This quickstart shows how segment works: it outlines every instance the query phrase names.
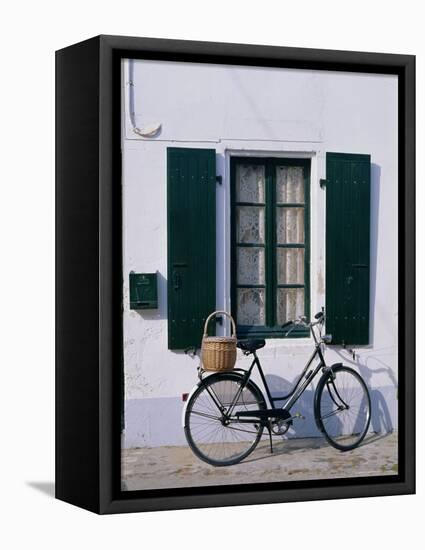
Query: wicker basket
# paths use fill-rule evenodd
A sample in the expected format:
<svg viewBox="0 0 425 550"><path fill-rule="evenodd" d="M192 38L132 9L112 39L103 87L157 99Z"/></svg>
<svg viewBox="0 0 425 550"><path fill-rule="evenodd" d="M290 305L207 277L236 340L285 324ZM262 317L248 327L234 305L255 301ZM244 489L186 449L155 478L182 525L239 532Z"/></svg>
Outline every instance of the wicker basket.
<svg viewBox="0 0 425 550"><path fill-rule="evenodd" d="M235 364L237 352L236 347L236 330L235 323L231 315L224 311L215 311L209 315L205 322L202 343L201 360L204 369L208 371L217 371L222 372L232 370ZM207 336L208 322L216 315L225 315L230 318L232 326L232 337Z"/></svg>

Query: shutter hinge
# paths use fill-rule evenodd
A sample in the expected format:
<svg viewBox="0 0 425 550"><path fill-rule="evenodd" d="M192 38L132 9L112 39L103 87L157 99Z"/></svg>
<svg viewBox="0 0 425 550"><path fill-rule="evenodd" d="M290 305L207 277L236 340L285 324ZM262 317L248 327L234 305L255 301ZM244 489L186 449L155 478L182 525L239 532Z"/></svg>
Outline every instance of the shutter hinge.
<svg viewBox="0 0 425 550"><path fill-rule="evenodd" d="M220 185L222 185L222 176L220 175L216 175L216 182Z"/></svg>
<svg viewBox="0 0 425 550"><path fill-rule="evenodd" d="M327 181L326 179L322 179L322 178L319 180L320 188L323 189L326 187Z"/></svg>

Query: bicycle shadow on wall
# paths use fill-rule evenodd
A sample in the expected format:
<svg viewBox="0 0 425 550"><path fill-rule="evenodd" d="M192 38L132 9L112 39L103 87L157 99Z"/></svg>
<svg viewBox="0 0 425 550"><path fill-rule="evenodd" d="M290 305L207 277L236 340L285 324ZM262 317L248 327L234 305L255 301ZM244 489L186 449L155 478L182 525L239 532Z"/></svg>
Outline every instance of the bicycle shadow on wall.
<svg viewBox="0 0 425 550"><path fill-rule="evenodd" d="M293 406L291 410L292 413L299 413L304 419L294 419L292 426L285 435L277 436L273 436L274 444L274 454L290 454L300 449L317 449L330 446L318 429L315 421L314 412L314 402L315 388L310 389L306 389ZM298 379L297 375L292 382L280 376L273 374L267 374L266 379L273 397L287 395L294 387ZM286 400L276 401L276 407L283 407ZM291 440L291 449L283 444L289 439ZM340 429L342 429L342 425L339 419L334 419Z"/></svg>
<svg viewBox="0 0 425 550"><path fill-rule="evenodd" d="M371 401L371 422L369 430L376 436L367 438L361 445L365 445L390 434L394 431L394 427L389 408L386 399L380 390L372 387L372 377L377 374L386 373L394 387L394 392L397 393L397 381L391 368L382 361L376 357L367 358L365 362L361 362L356 360L350 359L339 350L333 350L340 356L343 363L348 363L357 369L363 378L368 388ZM367 364L371 359L377 362L382 366L375 369L370 368Z"/></svg>
<svg viewBox="0 0 425 550"><path fill-rule="evenodd" d="M284 455L288 456L301 450L328 448L329 444L318 429L314 418L314 402L315 388L304 390L304 392L293 406L292 413L298 412L306 419L295 419L292 426L285 435L273 436L274 441L273 454L277 456ZM289 393L298 379L296 376L292 382L280 376L273 374L268 374L266 379L273 396L285 395ZM388 409L379 390L371 391L372 410L375 403L375 411L379 410L376 403L384 404L382 409L385 415L385 426L392 426ZM243 462L250 462L260 460L270 457L268 442L264 441L262 456L250 457ZM376 433L368 434L360 446L366 445L387 436L387 432L377 435ZM344 433L344 425L338 417L334 417L332 428L333 433ZM357 424L362 425L361 412L366 404L366 400L360 404L358 417L355 421L353 430L356 431ZM325 398L324 406L332 406L331 398L328 394ZM370 380L372 369L364 370L366 380ZM277 406L284 406L284 400L277 402ZM375 417L373 431L375 433L377 425ZM291 442L290 446L285 444L289 438ZM265 431L264 436L268 435ZM353 361L344 361L353 363ZM370 383L367 384L370 389Z"/></svg>
<svg viewBox="0 0 425 550"><path fill-rule="evenodd" d="M267 429L263 433L263 444L258 449L256 454L244 460L244 463L253 462L270 458L270 456L289 456L302 450L308 450L319 449L329 447L329 444L318 429L314 417L314 400L315 388L311 389L306 389L294 405L290 412L299 412L305 419L294 419L293 424L285 435L273 435L273 455L270 454ZM270 390L273 397L277 396L286 395L292 390L298 379L297 375L292 382L280 376L273 374L267 374L265 377ZM275 407L283 407L286 400L278 400ZM343 427L339 419L335 419L336 423L341 427ZM290 439L291 445L287 444Z"/></svg>

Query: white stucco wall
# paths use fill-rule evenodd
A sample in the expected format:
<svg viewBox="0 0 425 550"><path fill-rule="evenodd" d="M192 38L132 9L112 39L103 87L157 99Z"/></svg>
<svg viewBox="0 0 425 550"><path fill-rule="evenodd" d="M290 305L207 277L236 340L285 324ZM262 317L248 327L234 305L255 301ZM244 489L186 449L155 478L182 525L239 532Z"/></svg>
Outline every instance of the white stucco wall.
<svg viewBox="0 0 425 550"><path fill-rule="evenodd" d="M125 421L124 447L185 444L181 423L182 393L189 392L197 381L196 370L199 360L167 349L167 270L166 149L170 146L215 148L217 155L217 173L223 175L223 185L217 187L217 308L230 310L230 290L229 159L231 155L300 156L312 158L311 191L311 309L312 315L324 305L324 247L325 193L319 186L319 178L325 178L325 155L327 151L370 154L372 162L371 193L371 299L370 321L371 345L357 348L354 363L350 352L339 347L329 348L325 356L329 363L341 361L358 369L370 387L373 405L371 431L387 431L397 427L397 79L392 76L146 61L136 60L129 75L129 61L124 61L122 82L123 220ZM312 350L311 339L271 339L259 353L269 384L277 391L286 388L297 376ZM159 272L159 310L129 311L128 275L131 270L138 272ZM290 434L296 436L317 435L311 407L312 387L294 408L306 416L307 420L297 422ZM161 123L161 131L154 138L141 138L133 130L130 114L130 87L134 95L134 121L138 127ZM248 360L240 355L240 366L248 365Z"/></svg>

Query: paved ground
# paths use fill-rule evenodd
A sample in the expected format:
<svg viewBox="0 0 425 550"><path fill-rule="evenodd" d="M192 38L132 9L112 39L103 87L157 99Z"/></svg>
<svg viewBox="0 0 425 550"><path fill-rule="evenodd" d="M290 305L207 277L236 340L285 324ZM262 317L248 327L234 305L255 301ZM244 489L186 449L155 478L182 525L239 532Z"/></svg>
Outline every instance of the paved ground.
<svg viewBox="0 0 425 550"><path fill-rule="evenodd" d="M123 489L135 490L231 484L282 481L322 479L396 474L398 469L397 448L397 433L383 435L373 434L367 436L361 446L355 450L343 453L328 445L323 438L290 439L282 441L274 440L274 453L270 454L268 440L264 437L253 453L243 462L233 466L216 468L208 465L194 456L188 446L169 446L153 448L142 448L123 450L122 457L122 473Z"/></svg>

